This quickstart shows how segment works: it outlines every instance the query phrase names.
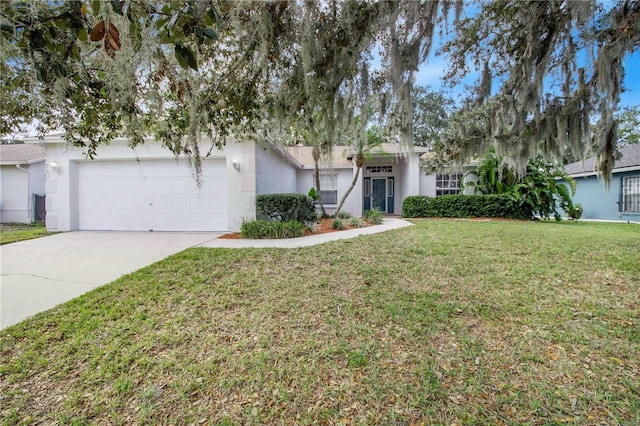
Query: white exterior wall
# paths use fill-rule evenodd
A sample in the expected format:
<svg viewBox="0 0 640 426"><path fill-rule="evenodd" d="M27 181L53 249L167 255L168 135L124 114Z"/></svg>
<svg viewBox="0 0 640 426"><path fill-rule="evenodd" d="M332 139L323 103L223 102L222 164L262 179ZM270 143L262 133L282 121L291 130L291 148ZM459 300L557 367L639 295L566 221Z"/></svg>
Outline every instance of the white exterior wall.
<svg viewBox="0 0 640 426"><path fill-rule="evenodd" d="M350 186L353 179L353 171L351 168L331 169L321 168L319 173L335 174L337 179L337 199L338 203ZM297 179L296 192L306 195L315 184L314 177L314 170L310 168L308 169L297 169ZM356 187L345 201L342 210L353 214L354 215L358 214L356 207L359 201L360 205L362 201L356 198ZM325 209L329 215L334 215L337 205L325 205Z"/></svg>
<svg viewBox="0 0 640 426"><path fill-rule="evenodd" d="M3 165L1 168L0 197L0 222L5 223L13 222L20 223L31 223L30 206L30 198L28 177L28 173L23 170L18 169L15 165ZM20 165L24 169L29 169L29 165Z"/></svg>
<svg viewBox="0 0 640 426"><path fill-rule="evenodd" d="M419 162L413 155L403 163L403 173L401 179L402 187L402 191L400 195L399 200L395 200L396 210L397 214L402 214L402 203L407 196L420 195L420 171Z"/></svg>
<svg viewBox="0 0 640 426"><path fill-rule="evenodd" d="M353 180L353 168L336 170L337 178L337 201L339 202L350 187ZM358 203L361 204L361 200L355 198L355 187L354 189L347 198L341 210L347 211L353 215L356 215L355 207ZM335 214L335 208L327 210L329 214Z"/></svg>
<svg viewBox="0 0 640 426"><path fill-rule="evenodd" d="M355 186L350 194L348 200L344 203L350 202L350 206L351 210L348 211L354 216L359 217L363 216L363 188L364 184L363 181L364 169L364 165L360 172ZM352 177L355 176L357 170L354 158Z"/></svg>
<svg viewBox="0 0 640 426"><path fill-rule="evenodd" d="M30 172L29 175L29 191L32 198L34 194L45 195L45 184L46 180L45 175L45 161L40 162L31 164L29 167Z"/></svg>
<svg viewBox="0 0 640 426"><path fill-rule="evenodd" d="M294 165L286 161L283 157L268 146L256 146L256 187L257 195L277 193L298 193L296 169Z"/></svg>
<svg viewBox="0 0 640 426"><path fill-rule="evenodd" d="M87 161L86 155L81 148L70 146L60 140L46 141L48 164L55 162L57 166L57 172L48 167L46 183L46 206L47 214L46 221L47 229L51 231L66 231L78 229L77 176L77 166L79 161ZM256 177L255 162L255 144L250 142L242 143L229 142L223 149L213 150L210 159L226 160L227 180L227 226L229 230L238 230L243 218L255 218ZM128 141L119 139L99 148L95 161L108 160L132 160L174 159L174 155L159 143L151 140L133 149L128 146ZM234 159L241 167L237 172L232 165Z"/></svg>
<svg viewBox="0 0 640 426"><path fill-rule="evenodd" d="M432 197L436 197L436 175L432 174L427 176L424 172L420 172L420 195Z"/></svg>

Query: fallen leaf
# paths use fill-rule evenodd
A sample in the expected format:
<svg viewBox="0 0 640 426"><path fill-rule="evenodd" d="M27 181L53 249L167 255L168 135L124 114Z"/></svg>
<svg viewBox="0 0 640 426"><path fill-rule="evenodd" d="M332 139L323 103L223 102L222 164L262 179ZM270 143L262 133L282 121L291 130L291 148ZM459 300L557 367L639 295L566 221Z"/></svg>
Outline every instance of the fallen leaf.
<svg viewBox="0 0 640 426"><path fill-rule="evenodd" d="M103 39L105 35L105 24L104 20L101 20L94 26L91 32L90 40L95 42Z"/></svg>

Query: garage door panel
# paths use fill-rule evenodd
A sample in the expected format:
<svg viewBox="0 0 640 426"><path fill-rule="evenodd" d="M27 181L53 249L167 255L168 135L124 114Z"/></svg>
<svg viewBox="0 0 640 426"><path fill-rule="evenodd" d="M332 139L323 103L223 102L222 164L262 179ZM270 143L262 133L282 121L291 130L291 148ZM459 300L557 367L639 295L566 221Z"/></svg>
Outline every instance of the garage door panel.
<svg viewBox="0 0 640 426"><path fill-rule="evenodd" d="M218 160L208 160L203 162L202 186L198 187L186 162L178 162L171 160L155 160L151 161L124 161L80 162L78 169L78 227L82 230L189 231L223 231L227 229L226 203L226 171L225 162Z"/></svg>

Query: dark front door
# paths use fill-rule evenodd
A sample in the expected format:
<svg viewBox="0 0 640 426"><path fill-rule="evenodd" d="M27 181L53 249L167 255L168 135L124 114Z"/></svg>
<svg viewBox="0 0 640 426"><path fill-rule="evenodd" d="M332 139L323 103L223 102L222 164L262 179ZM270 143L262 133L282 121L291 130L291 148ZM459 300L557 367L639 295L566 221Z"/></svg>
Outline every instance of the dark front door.
<svg viewBox="0 0 640 426"><path fill-rule="evenodd" d="M373 178L372 180L371 203L371 208L376 208L383 212L386 212L387 197L386 190L387 182L386 178L379 179Z"/></svg>

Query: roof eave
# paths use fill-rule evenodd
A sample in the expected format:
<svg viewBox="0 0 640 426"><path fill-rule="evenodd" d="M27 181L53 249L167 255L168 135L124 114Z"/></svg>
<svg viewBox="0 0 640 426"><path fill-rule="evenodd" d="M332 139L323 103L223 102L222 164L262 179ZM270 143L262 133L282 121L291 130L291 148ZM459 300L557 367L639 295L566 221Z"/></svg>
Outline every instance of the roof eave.
<svg viewBox="0 0 640 426"><path fill-rule="evenodd" d="M598 172L596 171L584 171L586 172L572 173L568 173L569 177L575 178L582 177L597 176ZM631 166L627 167L619 168L612 170L612 174L628 172L633 171L640 171L640 165L634 165L636 166Z"/></svg>

